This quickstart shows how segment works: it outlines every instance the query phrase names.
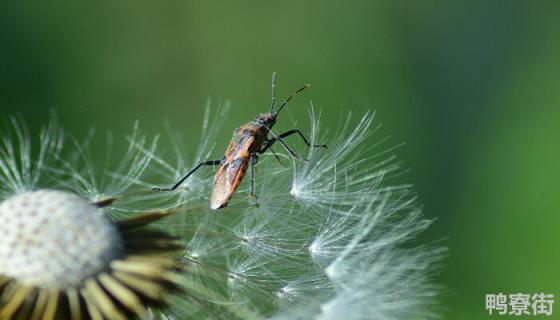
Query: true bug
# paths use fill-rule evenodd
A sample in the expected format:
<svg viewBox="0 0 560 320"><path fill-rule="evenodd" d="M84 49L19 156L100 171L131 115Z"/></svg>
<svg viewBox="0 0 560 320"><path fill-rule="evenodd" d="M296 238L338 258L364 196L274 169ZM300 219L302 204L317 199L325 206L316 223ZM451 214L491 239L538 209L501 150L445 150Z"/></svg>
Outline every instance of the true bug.
<svg viewBox="0 0 560 320"><path fill-rule="evenodd" d="M175 190L196 171L203 166L210 166L220 165L215 175L210 202L211 209L215 210L226 207L250 167L251 178L250 191L251 196L255 197L254 168L260 155L270 149L276 142L280 142L285 149L294 157L300 160L307 161L296 154L286 143L283 139L294 134L298 134L308 147L312 146L299 129L293 129L279 135L274 134L271 129L275 125L278 114L289 102L296 95L311 85L305 85L294 92L275 111L276 89L276 73L272 74L272 101L269 113L261 114L254 120L238 128L234 132L233 137L222 159L218 160L208 160L200 163L191 170L174 185L169 189L154 188L153 191L171 191ZM328 147L325 145L312 145L316 147Z"/></svg>

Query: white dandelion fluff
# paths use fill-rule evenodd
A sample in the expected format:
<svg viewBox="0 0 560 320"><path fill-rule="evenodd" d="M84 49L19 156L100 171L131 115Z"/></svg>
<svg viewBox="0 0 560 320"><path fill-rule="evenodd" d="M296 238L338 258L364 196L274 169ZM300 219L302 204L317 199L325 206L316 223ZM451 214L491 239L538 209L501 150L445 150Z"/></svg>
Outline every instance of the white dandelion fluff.
<svg viewBox="0 0 560 320"><path fill-rule="evenodd" d="M62 133L58 126L55 118L52 119L48 127L42 129L39 138L39 149L35 158L32 156L32 148L28 129L23 122L11 116L8 121L4 121L6 129L1 133L0 140L0 179L2 182L0 185L0 195L3 200L11 195L37 189L38 185L45 180L46 169L50 166L55 158L60 154L62 146Z"/></svg>
<svg viewBox="0 0 560 320"><path fill-rule="evenodd" d="M244 180L227 208L212 212L209 202L214 172L210 166L196 172L175 192L151 193L153 179L166 186L178 180L195 165L205 160L222 158L219 150L214 150L219 124L229 110L227 106L218 110L214 119L208 106L203 124L202 139L197 147L173 138L174 157L170 160L157 146L157 139L148 139L135 124L122 156L108 161L95 160L94 134L79 143L66 138L55 123L44 130L35 144L23 122L11 120L10 127L1 137L0 154L0 319L313 319L438 319L437 299L442 289L432 279L446 249L437 245L415 245L415 238L430 226L431 221L424 218L408 185L390 185L390 177L401 172L392 150L382 145L387 139L376 137L379 127L373 127L373 114L367 113L355 120L350 113L338 131L321 132L319 119L311 107L308 137L311 144L326 143L329 149L308 147L294 139L289 141L295 152L309 161L300 161L288 154L263 154L256 168L256 199L249 195L249 179Z"/></svg>
<svg viewBox="0 0 560 320"><path fill-rule="evenodd" d="M439 246L414 246L412 241L432 223L425 219L406 185L391 186L389 177L400 172L392 149L381 146L386 139L373 137L379 127L372 127L373 115L368 112L355 121L350 113L338 132L331 132L333 138L319 131L319 121L311 107L309 140L311 144L326 143L330 147L326 150L302 145L294 149L310 161L299 161L288 155L279 155L290 166L280 164L274 156L264 154L256 168L257 199L249 197L249 178L244 181L227 208L211 213L208 202L211 191L213 169L208 167L193 174L191 183L168 195L182 205L184 218L170 228L180 230L184 253L184 261L189 267L183 279L183 286L201 289L190 292L188 300L178 300L167 316L178 319L187 315L193 318L232 319L429 319L438 318L437 297L441 290L432 280L445 249ZM205 157L196 156L185 162L182 148L177 148L179 161L174 163L158 157L154 163L167 179L162 185L173 183L200 161L221 158L219 152L207 152ZM205 130L209 124L207 111Z"/></svg>

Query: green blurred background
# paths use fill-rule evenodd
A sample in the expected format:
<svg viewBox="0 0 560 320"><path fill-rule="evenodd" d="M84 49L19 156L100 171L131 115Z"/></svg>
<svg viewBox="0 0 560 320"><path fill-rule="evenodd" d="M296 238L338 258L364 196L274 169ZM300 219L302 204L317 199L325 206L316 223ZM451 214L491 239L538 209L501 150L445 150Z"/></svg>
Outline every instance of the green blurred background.
<svg viewBox="0 0 560 320"><path fill-rule="evenodd" d="M33 129L47 122L50 109L56 109L65 128L80 137L91 127L124 136L137 118L148 133L159 133L164 117L195 146L206 100L211 97L215 105L230 99L234 106L217 147L224 148L234 127L267 110L270 99L270 73L277 70L280 99L305 82L314 86L290 106L291 117L280 118L279 130L307 123L307 100L322 110L323 127L337 127L342 107L357 113L375 109L384 135L392 135L391 144L407 143L396 152L411 171L393 182L412 182L427 215L439 219L422 240L433 241L446 237L451 253L439 279L451 289L444 297L445 319L487 319L484 303L485 293L553 293L560 298L559 210L560 142L560 2L556 1L288 1L157 1L0 2L0 102L2 115L21 113Z"/></svg>

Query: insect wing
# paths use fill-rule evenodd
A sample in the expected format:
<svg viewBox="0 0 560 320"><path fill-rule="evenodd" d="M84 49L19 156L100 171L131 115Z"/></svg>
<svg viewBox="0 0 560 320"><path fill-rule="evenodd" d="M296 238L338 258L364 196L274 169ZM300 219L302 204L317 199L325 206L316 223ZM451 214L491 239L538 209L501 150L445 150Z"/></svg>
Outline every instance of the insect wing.
<svg viewBox="0 0 560 320"><path fill-rule="evenodd" d="M250 157L249 146L254 142L254 138L252 137L246 140L242 145L235 145L230 147L236 149L236 153L231 157L226 159L218 170L215 176L210 203L211 209L216 210L226 206L241 182L247 171Z"/></svg>

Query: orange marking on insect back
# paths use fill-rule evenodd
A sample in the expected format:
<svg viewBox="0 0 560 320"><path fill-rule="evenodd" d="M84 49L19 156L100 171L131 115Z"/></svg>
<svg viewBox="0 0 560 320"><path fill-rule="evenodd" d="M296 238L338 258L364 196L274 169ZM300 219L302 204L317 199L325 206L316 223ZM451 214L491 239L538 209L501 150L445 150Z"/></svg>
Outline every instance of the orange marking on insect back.
<svg viewBox="0 0 560 320"><path fill-rule="evenodd" d="M250 149L254 142L255 138L252 136L235 136L232 140L225 154L225 159L216 173L210 201L210 206L212 210L216 210L226 206L240 184L247 171L250 157Z"/></svg>

